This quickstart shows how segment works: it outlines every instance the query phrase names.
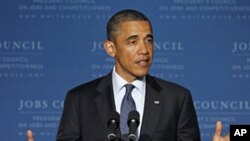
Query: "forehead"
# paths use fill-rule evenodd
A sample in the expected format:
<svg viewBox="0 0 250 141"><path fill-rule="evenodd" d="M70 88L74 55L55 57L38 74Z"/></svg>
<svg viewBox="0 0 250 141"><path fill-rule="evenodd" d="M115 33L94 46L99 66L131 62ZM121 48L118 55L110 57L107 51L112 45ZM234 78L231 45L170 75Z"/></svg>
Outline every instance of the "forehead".
<svg viewBox="0 0 250 141"><path fill-rule="evenodd" d="M123 21L125 22L121 22L119 26L119 28L124 30L125 28L125 30L128 29L133 29L135 26L136 28L141 27L138 29L142 29L143 28L144 30L148 29L146 30L150 29L151 31L151 27L148 21Z"/></svg>
<svg viewBox="0 0 250 141"><path fill-rule="evenodd" d="M118 32L118 36L121 35L127 35L129 36L131 34L136 34L134 35L141 34L152 34L152 31L150 23L147 21L126 21L121 23L120 23Z"/></svg>

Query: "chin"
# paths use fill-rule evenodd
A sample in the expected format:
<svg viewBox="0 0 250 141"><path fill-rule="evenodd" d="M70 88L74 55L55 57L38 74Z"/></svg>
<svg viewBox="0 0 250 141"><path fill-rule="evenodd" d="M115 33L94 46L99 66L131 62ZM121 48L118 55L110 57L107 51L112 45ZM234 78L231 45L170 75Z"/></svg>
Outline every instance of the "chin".
<svg viewBox="0 0 250 141"><path fill-rule="evenodd" d="M148 69L147 71L143 71L141 70L137 72L136 75L138 77L143 77L147 75L148 73Z"/></svg>

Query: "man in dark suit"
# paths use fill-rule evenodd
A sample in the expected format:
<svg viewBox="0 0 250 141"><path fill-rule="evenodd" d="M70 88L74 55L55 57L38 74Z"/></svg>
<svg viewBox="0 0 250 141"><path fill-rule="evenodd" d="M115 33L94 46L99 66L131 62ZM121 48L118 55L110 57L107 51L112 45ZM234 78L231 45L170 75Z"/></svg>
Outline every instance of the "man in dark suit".
<svg viewBox="0 0 250 141"><path fill-rule="evenodd" d="M108 37L104 44L104 47L107 54L115 59L115 65L112 71L105 76L74 88L69 91L65 99L64 108L56 140L59 141L103 141L107 140L108 131L107 122L111 113L116 111L121 114L125 95L127 92L125 86L132 83L133 87L130 92L134 106L140 114L140 124L137 133L139 141L200 141L200 136L196 113L193 104L192 98L189 90L179 85L156 78L148 74L153 58L153 53L154 49L153 42L153 32L151 22L146 16L139 12L134 10L123 10L112 16L107 25L107 33ZM220 135L221 128L218 129L212 141L222 141L223 138ZM33 141L32 132L28 130L28 140ZM126 130L125 132L121 134L126 134Z"/></svg>
<svg viewBox="0 0 250 141"><path fill-rule="evenodd" d="M115 14L109 21L107 25L107 31L108 39L104 42L104 47L107 54L115 59L115 65L112 72L103 77L79 86L69 91L65 99L65 103L56 141L102 141L107 140L108 129L107 124L110 112L115 111L121 114L122 101L125 91L125 84L133 84L135 88L131 92L137 110L140 114L141 123L138 129L139 141L145 141L149 140L156 141L200 141L200 136L197 118L190 92L185 88L179 85L156 78L148 74L153 58L154 45L153 44L153 32L151 22L146 16L139 12L134 10L124 10Z"/></svg>

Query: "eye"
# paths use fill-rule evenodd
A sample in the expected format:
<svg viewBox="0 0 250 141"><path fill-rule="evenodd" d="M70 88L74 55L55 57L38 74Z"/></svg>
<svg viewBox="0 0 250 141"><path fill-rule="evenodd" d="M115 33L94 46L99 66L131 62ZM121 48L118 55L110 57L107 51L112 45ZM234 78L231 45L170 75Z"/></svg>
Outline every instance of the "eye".
<svg viewBox="0 0 250 141"><path fill-rule="evenodd" d="M144 41L147 43L153 43L153 39L152 38L148 38Z"/></svg>
<svg viewBox="0 0 250 141"><path fill-rule="evenodd" d="M136 40L133 40L129 41L129 44L136 44L138 42Z"/></svg>

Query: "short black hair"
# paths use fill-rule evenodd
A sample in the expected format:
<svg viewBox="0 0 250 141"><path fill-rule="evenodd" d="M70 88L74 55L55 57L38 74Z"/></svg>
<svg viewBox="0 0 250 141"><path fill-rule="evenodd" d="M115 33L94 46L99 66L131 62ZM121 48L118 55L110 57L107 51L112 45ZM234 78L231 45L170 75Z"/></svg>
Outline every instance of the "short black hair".
<svg viewBox="0 0 250 141"><path fill-rule="evenodd" d="M107 24L107 39L111 41L115 41L116 36L117 38L117 32L118 34L120 24L127 21L147 21L150 25L151 30L152 32L152 28L150 20L142 13L138 11L130 9L126 9L118 12L112 16L109 20Z"/></svg>

